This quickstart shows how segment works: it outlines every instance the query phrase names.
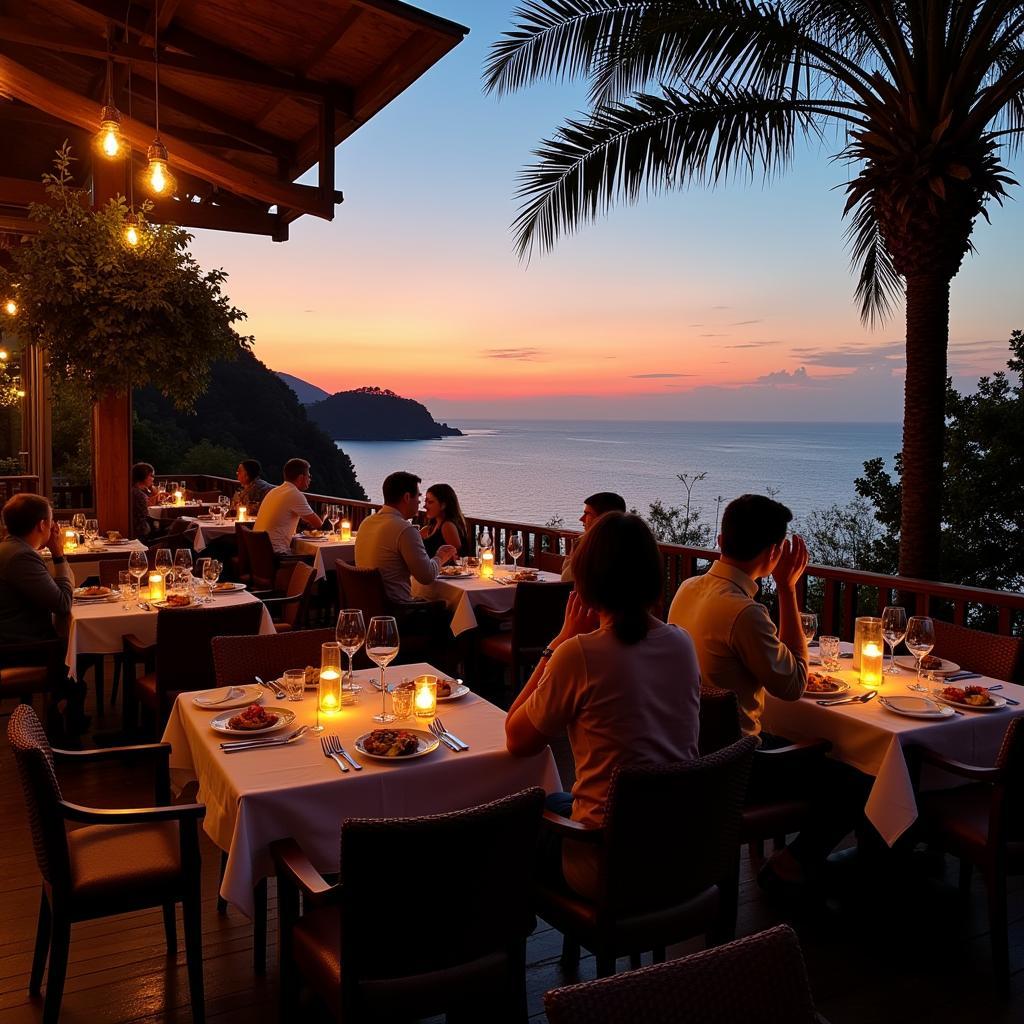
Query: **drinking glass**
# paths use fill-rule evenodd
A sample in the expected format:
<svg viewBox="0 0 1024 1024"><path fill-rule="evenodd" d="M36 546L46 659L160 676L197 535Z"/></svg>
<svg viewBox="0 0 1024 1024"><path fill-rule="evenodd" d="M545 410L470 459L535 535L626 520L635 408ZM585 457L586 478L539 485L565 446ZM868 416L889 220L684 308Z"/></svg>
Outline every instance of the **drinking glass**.
<svg viewBox="0 0 1024 1024"><path fill-rule="evenodd" d="M305 680L305 669L289 669L284 672L282 680L282 687L289 701L300 701L304 698Z"/></svg>
<svg viewBox="0 0 1024 1024"><path fill-rule="evenodd" d="M154 570L160 573L166 577L170 575L173 565L173 554L171 550L167 548L161 548L156 550L154 562Z"/></svg>
<svg viewBox="0 0 1024 1024"><path fill-rule="evenodd" d="M95 542L99 533L98 519L91 518L85 520L84 530L86 541L91 547Z"/></svg>
<svg viewBox="0 0 1024 1024"><path fill-rule="evenodd" d="M485 528L480 535L478 545L479 552L481 556L486 552L493 550L493 541L490 532Z"/></svg>
<svg viewBox="0 0 1024 1024"><path fill-rule="evenodd" d="M397 720L407 719L412 716L414 707L415 689L414 684L408 680L403 680L401 684L397 684L392 687L391 694L392 708L394 715Z"/></svg>
<svg viewBox="0 0 1024 1024"><path fill-rule="evenodd" d="M818 622L816 613L804 612L800 614L801 629L808 643L812 641L817 631Z"/></svg>
<svg viewBox="0 0 1024 1024"><path fill-rule="evenodd" d="M521 531L515 531L509 535L507 543L507 550L509 555L513 560L514 570L518 570L518 557L522 556L524 550L523 537Z"/></svg>
<svg viewBox="0 0 1024 1024"><path fill-rule="evenodd" d="M86 525L86 518L84 513L75 513L71 519L71 528L75 529L80 535L84 532Z"/></svg>
<svg viewBox="0 0 1024 1024"><path fill-rule="evenodd" d="M203 583L206 583L206 570L210 560L208 557L197 559L195 577ZM212 588L207 585L207 590L208 596L203 601L204 604L212 599Z"/></svg>
<svg viewBox="0 0 1024 1024"><path fill-rule="evenodd" d="M327 518L330 524L332 535L337 535L338 529L338 524L341 518L341 513L339 505L330 505L327 510Z"/></svg>
<svg viewBox="0 0 1024 1024"><path fill-rule="evenodd" d="M909 685L910 689L921 692L928 692L928 687L922 683L922 660L933 648L935 644L935 635L933 619L926 616L913 616L908 620L905 641L907 647L914 656L917 662L917 678L915 683Z"/></svg>
<svg viewBox="0 0 1024 1024"><path fill-rule="evenodd" d="M230 507L230 498L224 495L218 495L218 510L219 516L222 521L225 518Z"/></svg>
<svg viewBox="0 0 1024 1024"><path fill-rule="evenodd" d="M128 610L130 603L132 581L132 576L129 570L118 570L118 591L122 598L124 610Z"/></svg>
<svg viewBox="0 0 1024 1024"><path fill-rule="evenodd" d="M203 566L202 575L210 590L211 599L223 568L222 563L218 560L210 558L203 560L207 563Z"/></svg>
<svg viewBox="0 0 1024 1024"><path fill-rule="evenodd" d="M149 572L149 565L146 551L136 549L131 551L129 555L128 568L130 573L136 579L137 595L141 595L141 584L142 578Z"/></svg>
<svg viewBox="0 0 1024 1024"><path fill-rule="evenodd" d="M819 653L822 666L826 671L838 671L840 667L840 638L836 636L830 636L822 635L819 639Z"/></svg>
<svg viewBox="0 0 1024 1024"><path fill-rule="evenodd" d="M342 609L339 613L336 625L336 640L348 657L348 673L342 685L343 690L354 693L362 690L354 681L353 672L353 657L363 644L366 639L366 627L362 611L358 609Z"/></svg>
<svg viewBox="0 0 1024 1024"><path fill-rule="evenodd" d="M898 674L900 670L894 661L895 646L902 642L907 632L907 618L905 610L902 606L885 606L882 615L883 638L890 648L890 654L889 665L884 669L884 674Z"/></svg>
<svg viewBox="0 0 1024 1024"><path fill-rule="evenodd" d="M394 721L396 716L386 711L387 688L385 682L385 668L397 656L399 649L399 637L397 623L393 616L373 616L370 621L365 640L367 656L380 668L380 685L382 701L381 713L372 717L374 722L387 723Z"/></svg>

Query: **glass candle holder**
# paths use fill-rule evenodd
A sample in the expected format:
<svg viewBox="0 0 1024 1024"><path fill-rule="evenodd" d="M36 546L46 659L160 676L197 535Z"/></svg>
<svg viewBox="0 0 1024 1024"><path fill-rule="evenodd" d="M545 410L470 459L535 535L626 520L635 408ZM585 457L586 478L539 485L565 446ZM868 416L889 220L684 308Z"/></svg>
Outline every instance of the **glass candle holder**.
<svg viewBox="0 0 1024 1024"><path fill-rule="evenodd" d="M344 518L340 523L340 537L342 541L350 541L352 538L351 522Z"/></svg>
<svg viewBox="0 0 1024 1024"><path fill-rule="evenodd" d="M484 551L480 560L480 577L486 579L492 579L494 576L494 556L492 551Z"/></svg>
<svg viewBox="0 0 1024 1024"><path fill-rule="evenodd" d="M237 510L237 522L245 522L247 515L247 510L245 506L239 506Z"/></svg>
<svg viewBox="0 0 1024 1024"><path fill-rule="evenodd" d="M423 675L416 678L414 682L414 713L417 718L431 719L435 716L437 697L437 677L433 675Z"/></svg>
<svg viewBox="0 0 1024 1024"><path fill-rule="evenodd" d="M65 553L77 551L78 546L78 534L76 530L72 529L64 530L64 540L63 549Z"/></svg>
<svg viewBox="0 0 1024 1024"><path fill-rule="evenodd" d="M184 495L182 491L176 490L174 493L174 504L177 506L184 506Z"/></svg>
<svg viewBox="0 0 1024 1024"><path fill-rule="evenodd" d="M164 601L166 598L166 577L161 573L152 573L148 575L149 600L154 601Z"/></svg>
<svg viewBox="0 0 1024 1024"><path fill-rule="evenodd" d="M855 622L854 655L854 668L860 671L860 684L871 689L878 689L882 683L882 672L884 653L884 646L881 617L858 617Z"/></svg>
<svg viewBox="0 0 1024 1024"><path fill-rule="evenodd" d="M320 713L329 716L339 712L342 704L342 694L341 645L335 641L322 644L321 663L318 692L318 706Z"/></svg>

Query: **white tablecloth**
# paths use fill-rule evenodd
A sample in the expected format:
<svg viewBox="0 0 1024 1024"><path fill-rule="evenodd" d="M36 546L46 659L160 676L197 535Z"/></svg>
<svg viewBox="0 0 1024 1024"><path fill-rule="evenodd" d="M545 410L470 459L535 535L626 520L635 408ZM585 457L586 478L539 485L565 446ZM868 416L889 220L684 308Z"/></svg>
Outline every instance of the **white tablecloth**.
<svg viewBox="0 0 1024 1024"><path fill-rule="evenodd" d="M209 508L213 507L213 503L188 502L183 505L158 505L150 506L148 510L148 516L154 520L173 519L194 515Z"/></svg>
<svg viewBox="0 0 1024 1024"><path fill-rule="evenodd" d="M515 758L505 750L504 712L474 694L439 705L445 725L471 746L467 752L455 753L442 745L430 755L405 763L386 763L362 757L355 750L355 738L377 726L370 718L380 707L380 694L365 683L359 702L326 721L326 732L338 735L347 751L365 766L342 775L334 762L324 757L317 735L309 733L289 746L228 754L218 748L225 738L207 726L213 712L195 708L188 693L177 698L162 740L172 743L171 766L176 785L198 779L200 800L207 805L204 828L215 844L229 855L220 894L251 917L254 885L273 871L268 846L277 839L294 836L321 872L338 871L340 824L345 817L415 816L467 808L538 784L550 793L562 787L550 749L530 758ZM264 704L296 711L298 725L315 722L315 699L311 691L302 702L279 702L267 697ZM387 672L388 681L436 670L425 664L397 666ZM376 677L377 669L357 672L357 678ZM426 729L412 718L399 726Z"/></svg>
<svg viewBox="0 0 1024 1024"><path fill-rule="evenodd" d="M76 669L78 655L86 654L114 654L123 651L122 639L125 634L135 634L145 645L156 641L157 609L148 611L135 607L125 610L121 598L110 601L88 602L74 602L70 615L66 664L73 676ZM253 595L243 591L218 595L214 598L216 606L247 603L258 601ZM268 611L264 608L260 630L260 634L273 634L275 629Z"/></svg>
<svg viewBox="0 0 1024 1024"><path fill-rule="evenodd" d="M295 536L292 541L292 550L297 554L314 557L313 564L317 580L323 579L327 572L334 571L336 561L355 562L355 534L350 541L330 540L317 541Z"/></svg>
<svg viewBox="0 0 1024 1024"><path fill-rule="evenodd" d="M192 538L192 546L195 551L201 551L214 540L225 537L234 537L236 523L233 519L220 523L209 520L203 520L190 516L182 518L195 525L196 530Z"/></svg>
<svg viewBox="0 0 1024 1024"><path fill-rule="evenodd" d="M968 712L945 720L931 721L904 717L886 709L876 698L867 703L825 708L809 697L787 703L767 696L762 723L767 732L793 739L825 738L833 744L832 756L876 778L866 806L867 817L890 846L915 822L918 812L904 749L911 745L920 745L945 756L968 763L985 766L993 765L1010 718L1024 713L1024 704L986 712ZM905 671L897 676L886 676L880 694L927 696L907 690L914 674ZM1024 701L1024 687L1005 682L999 694ZM834 673L852 684L851 693L864 692L857 682L859 674L850 669ZM946 773L924 775L924 785L948 784L952 778ZM953 683L958 686L995 684L997 680L982 678Z"/></svg>
<svg viewBox="0 0 1024 1024"><path fill-rule="evenodd" d="M105 560L120 560L126 563L132 550L146 550L146 546L139 540L131 540L119 545L99 545L93 549L85 544L72 553L67 554L68 563L71 567L77 585L82 585L87 578L99 576L99 562ZM40 552L52 570L52 559L47 549Z"/></svg>
<svg viewBox="0 0 1024 1024"><path fill-rule="evenodd" d="M451 579L440 577L430 584L423 585L413 580L412 585L413 596L433 600L444 600L452 614L451 629L456 636L477 626L476 609L483 609L494 614L505 614L511 611L514 603L516 586L513 582L506 584L476 576L466 579ZM538 582L560 582L560 577L553 573L540 571L538 575ZM496 569L496 577L504 577L508 573L501 569Z"/></svg>

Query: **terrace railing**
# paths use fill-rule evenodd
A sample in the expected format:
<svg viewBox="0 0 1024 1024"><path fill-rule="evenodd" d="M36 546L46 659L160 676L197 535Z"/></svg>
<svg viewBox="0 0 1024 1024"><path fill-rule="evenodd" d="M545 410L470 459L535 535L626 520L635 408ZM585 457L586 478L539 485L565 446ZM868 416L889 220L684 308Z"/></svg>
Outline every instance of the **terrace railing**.
<svg viewBox="0 0 1024 1024"><path fill-rule="evenodd" d="M857 615L878 615L887 604L902 603L910 614L928 614L954 623L1008 635L1024 634L1024 593L991 590L811 564L801 585L799 596L801 607L819 614L819 631L851 640ZM497 561L503 561L509 535L517 531L523 535L524 553L519 562L524 565L534 565L539 552L568 555L581 533L548 526L520 523L492 517L466 517L474 552L484 528L491 533ZM714 550L660 543L663 569L663 602L666 609L681 582L705 571L720 554ZM378 509L380 504L309 492L307 497L318 512L328 504L338 504L356 530L361 521ZM232 478L208 475L178 475L158 478L184 480L189 489L205 491L218 490L230 495L239 484ZM773 594L769 585L761 595L771 607Z"/></svg>

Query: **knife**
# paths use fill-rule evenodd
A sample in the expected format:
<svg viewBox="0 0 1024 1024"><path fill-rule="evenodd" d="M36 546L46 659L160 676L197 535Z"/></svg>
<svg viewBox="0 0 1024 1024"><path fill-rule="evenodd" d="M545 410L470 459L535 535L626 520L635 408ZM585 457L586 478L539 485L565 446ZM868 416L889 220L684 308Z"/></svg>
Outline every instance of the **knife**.
<svg viewBox="0 0 1024 1024"><path fill-rule="evenodd" d="M363 765L354 760L343 746L340 750L341 755L356 771L360 771L363 769Z"/></svg>
<svg viewBox="0 0 1024 1024"><path fill-rule="evenodd" d="M469 749L469 745L453 734L450 731L444 730L444 735L448 737L452 742L456 744L458 750L464 751Z"/></svg>
<svg viewBox="0 0 1024 1024"><path fill-rule="evenodd" d="M220 748L226 752L254 749L286 745L301 737L311 727L302 726L285 737L278 739L256 738L252 740L244 740L221 743Z"/></svg>
<svg viewBox="0 0 1024 1024"><path fill-rule="evenodd" d="M256 675L254 678L258 684L265 688L271 689L275 695L276 699L281 700L285 699L286 695L283 689L282 689L273 681L269 684L264 682L260 676Z"/></svg>

